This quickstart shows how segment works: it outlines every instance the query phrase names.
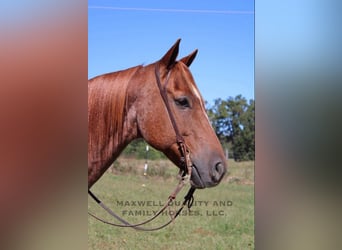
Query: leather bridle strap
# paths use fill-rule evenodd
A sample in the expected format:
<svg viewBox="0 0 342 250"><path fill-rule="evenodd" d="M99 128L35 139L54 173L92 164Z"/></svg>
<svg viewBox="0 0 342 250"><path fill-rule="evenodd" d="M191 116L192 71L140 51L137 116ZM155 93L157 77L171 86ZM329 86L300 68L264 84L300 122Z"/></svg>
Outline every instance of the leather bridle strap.
<svg viewBox="0 0 342 250"><path fill-rule="evenodd" d="M173 114L170 107L167 96L167 87L171 72L171 70L168 71L165 82L164 87L162 86L161 81L159 69L159 62L157 62L155 66L155 74L158 87L162 98L166 108L174 130L176 135L176 139L177 143L184 143L184 140L180 133L176 122Z"/></svg>
<svg viewBox="0 0 342 250"><path fill-rule="evenodd" d="M159 230L165 227L175 220L181 212L186 204L189 210L192 205L194 200L193 195L195 188L191 187L185 197L181 207L177 211L171 218L168 222L160 226L151 228L140 227L150 222L156 218L166 210L166 208L170 206L170 204L173 200L172 196L171 194L168 200L159 212L149 219L143 222L136 224L131 224L119 216L103 203L88 189L88 194L105 210L112 216L123 224L118 224L107 221L99 217L88 211L88 214L94 218L106 224L119 227L128 227L133 228L137 230L144 231L154 231ZM174 193L178 193L184 185L184 181L181 185L182 180L179 185L176 189Z"/></svg>
<svg viewBox="0 0 342 250"><path fill-rule="evenodd" d="M190 158L190 152L188 148L185 143L185 141L183 137L180 133L174 116L171 110L167 95L167 87L172 69L169 70L167 74L164 86L162 86L161 81L161 79L159 69L159 62L157 62L155 66L155 74L158 87L162 98L168 113L171 123L176 135L176 141L179 147L179 150L181 154L181 163L183 166L183 178L186 174L187 175L191 178L191 170L192 164Z"/></svg>

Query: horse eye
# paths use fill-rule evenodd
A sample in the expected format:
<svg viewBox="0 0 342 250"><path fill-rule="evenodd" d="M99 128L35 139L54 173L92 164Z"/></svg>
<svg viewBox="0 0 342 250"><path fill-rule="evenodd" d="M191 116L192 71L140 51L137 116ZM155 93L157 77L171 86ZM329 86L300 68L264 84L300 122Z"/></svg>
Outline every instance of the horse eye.
<svg viewBox="0 0 342 250"><path fill-rule="evenodd" d="M185 97L181 97L177 99L176 98L175 102L177 105L183 108L189 108L190 106L190 104L187 98Z"/></svg>

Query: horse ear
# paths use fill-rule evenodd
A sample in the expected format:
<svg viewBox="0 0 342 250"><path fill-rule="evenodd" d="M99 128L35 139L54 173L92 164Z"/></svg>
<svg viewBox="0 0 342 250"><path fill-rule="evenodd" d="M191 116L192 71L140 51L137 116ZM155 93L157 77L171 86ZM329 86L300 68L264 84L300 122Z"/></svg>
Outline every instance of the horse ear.
<svg viewBox="0 0 342 250"><path fill-rule="evenodd" d="M185 57L179 60L189 67L195 58L197 54L198 50L196 48L196 50L192 52L192 53Z"/></svg>
<svg viewBox="0 0 342 250"><path fill-rule="evenodd" d="M162 58L160 61L163 64L169 69L175 64L179 49L179 46L181 39L178 39L176 42L168 51Z"/></svg>

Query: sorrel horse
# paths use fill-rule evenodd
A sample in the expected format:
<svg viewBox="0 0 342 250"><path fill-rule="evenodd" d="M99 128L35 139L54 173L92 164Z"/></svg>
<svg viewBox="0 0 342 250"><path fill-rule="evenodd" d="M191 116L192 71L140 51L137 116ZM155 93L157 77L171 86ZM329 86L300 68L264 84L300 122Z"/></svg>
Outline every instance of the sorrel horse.
<svg viewBox="0 0 342 250"><path fill-rule="evenodd" d="M184 156L179 148L178 138L182 139L190 158L192 171L190 181L192 187L197 188L211 187L217 185L223 177L227 168L227 164L221 145L212 128L206 113L203 100L190 72L189 68L197 53L197 49L189 55L177 61L180 38L158 62L145 66L141 65L120 71L101 75L88 80L88 189L100 178L122 151L132 140L143 137L151 146L161 151L176 165L180 168L184 167L180 160Z"/></svg>

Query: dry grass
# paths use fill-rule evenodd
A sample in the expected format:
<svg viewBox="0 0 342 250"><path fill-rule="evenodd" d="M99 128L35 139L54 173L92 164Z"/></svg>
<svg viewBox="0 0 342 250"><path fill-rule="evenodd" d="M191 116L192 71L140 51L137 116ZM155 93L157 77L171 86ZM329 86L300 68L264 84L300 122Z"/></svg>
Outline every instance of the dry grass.
<svg viewBox="0 0 342 250"><path fill-rule="evenodd" d="M254 185L254 161L236 162L233 160L228 160L228 172L223 181L224 182L242 184L250 185ZM110 167L109 172L116 174L143 175L144 171L145 160L139 160L121 157ZM155 177L161 177L166 180L172 178L178 174L178 168L174 164L167 160L155 160L151 161L147 161L148 165L147 175Z"/></svg>

